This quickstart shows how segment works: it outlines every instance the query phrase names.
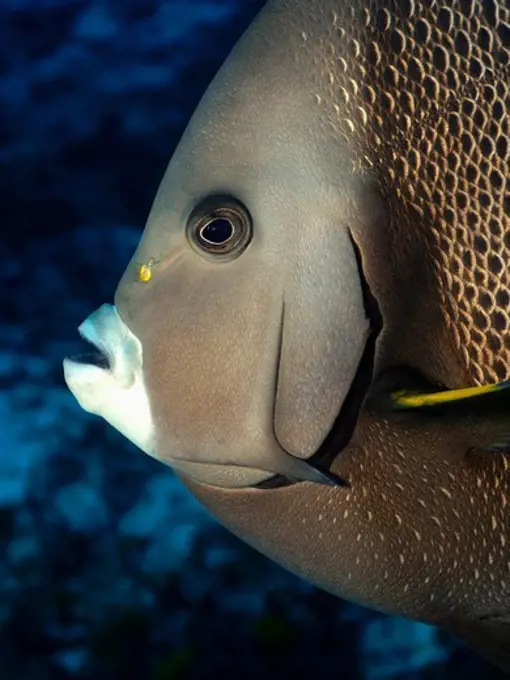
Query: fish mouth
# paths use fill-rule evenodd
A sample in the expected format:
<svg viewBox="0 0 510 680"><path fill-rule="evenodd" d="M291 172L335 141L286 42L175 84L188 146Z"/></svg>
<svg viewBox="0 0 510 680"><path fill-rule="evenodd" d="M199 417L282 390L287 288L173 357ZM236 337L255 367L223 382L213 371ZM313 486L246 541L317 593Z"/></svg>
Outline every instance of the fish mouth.
<svg viewBox="0 0 510 680"><path fill-rule="evenodd" d="M73 355L68 358L70 362L83 365L91 365L103 370L111 372L113 364L111 355L108 352L106 347L96 345L97 340L87 338L87 333L79 330L80 336L88 345L88 351Z"/></svg>
<svg viewBox="0 0 510 680"><path fill-rule="evenodd" d="M90 352L73 355L69 358L71 362L87 365L88 364L93 365L101 369L109 371L111 368L110 361L108 357L100 351L95 352Z"/></svg>
<svg viewBox="0 0 510 680"><path fill-rule="evenodd" d="M143 355L141 343L122 320L115 306L107 304L102 306L90 315L78 328L80 336L93 347L93 351L66 358L63 363L65 381L71 392L84 410L103 418L128 439L148 455L154 456L154 425L142 369Z"/></svg>
<svg viewBox="0 0 510 680"><path fill-rule="evenodd" d="M80 374L84 375L87 370L92 377L95 371L109 373L119 386L124 389L131 387L135 379L136 371L141 368L142 356L139 344L127 330L119 315L115 306L105 304L88 317L77 329L81 337L91 347L91 351L80 353L65 359L64 368L66 376Z"/></svg>

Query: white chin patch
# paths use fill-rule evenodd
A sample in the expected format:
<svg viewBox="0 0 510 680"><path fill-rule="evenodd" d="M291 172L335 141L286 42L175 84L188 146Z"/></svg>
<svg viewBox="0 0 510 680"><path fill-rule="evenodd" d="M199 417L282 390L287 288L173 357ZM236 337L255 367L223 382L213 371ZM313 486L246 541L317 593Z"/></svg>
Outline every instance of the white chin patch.
<svg viewBox="0 0 510 680"><path fill-rule="evenodd" d="M154 427L148 397L143 378L143 357L141 344L122 320L114 305L103 305L86 319L78 329L83 338L92 344L108 360L109 368L104 368L97 365L65 359L63 365L66 384L83 409L104 419L148 455L154 456Z"/></svg>

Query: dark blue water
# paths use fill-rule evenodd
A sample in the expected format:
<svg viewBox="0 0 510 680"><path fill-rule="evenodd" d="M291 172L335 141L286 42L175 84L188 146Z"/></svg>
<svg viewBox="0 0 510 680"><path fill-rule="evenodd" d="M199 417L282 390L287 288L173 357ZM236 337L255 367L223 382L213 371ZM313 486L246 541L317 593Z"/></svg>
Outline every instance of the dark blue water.
<svg viewBox="0 0 510 680"><path fill-rule="evenodd" d="M75 328L97 305L109 300L135 246L163 171L192 111L221 62L262 3L238 0L0 0L0 469L0 680L164 680L204 678L335 678L381 680L496 678L500 675L459 644L431 628L379 615L334 599L290 575L238 541L208 516L167 469L140 453L102 421L82 412L63 384L61 357L82 350Z"/></svg>

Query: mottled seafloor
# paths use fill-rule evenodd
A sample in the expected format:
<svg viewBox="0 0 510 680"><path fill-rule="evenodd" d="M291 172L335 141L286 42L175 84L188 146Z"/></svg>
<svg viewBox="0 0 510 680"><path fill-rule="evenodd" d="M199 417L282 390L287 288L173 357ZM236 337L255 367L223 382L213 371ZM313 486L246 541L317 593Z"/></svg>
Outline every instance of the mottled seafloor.
<svg viewBox="0 0 510 680"><path fill-rule="evenodd" d="M500 674L458 643L429 627L379 615L334 599L290 575L234 538L210 518L167 468L141 454L102 421L82 412L63 384L61 359L83 349L75 328L93 308L111 299L116 283L135 247L163 170L202 92L261 2L243 0L0 0L0 567L0 680L167 680L191 678L338 678L372 680L500 678Z"/></svg>

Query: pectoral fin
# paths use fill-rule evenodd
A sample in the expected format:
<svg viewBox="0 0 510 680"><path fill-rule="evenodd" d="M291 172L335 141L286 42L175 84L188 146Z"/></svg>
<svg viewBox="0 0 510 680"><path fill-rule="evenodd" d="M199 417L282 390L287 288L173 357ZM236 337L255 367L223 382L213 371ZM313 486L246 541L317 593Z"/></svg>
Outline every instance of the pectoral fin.
<svg viewBox="0 0 510 680"><path fill-rule="evenodd" d="M495 384L447 390L408 389L388 389L384 401L392 411L420 414L427 414L432 418L439 416L448 418L451 423L475 425L472 448L491 452L510 451L510 379Z"/></svg>
<svg viewBox="0 0 510 680"><path fill-rule="evenodd" d="M407 409L418 409L426 407L433 407L495 394L504 391L510 387L510 379L496 384L471 387L434 392L422 392L410 390L397 390L391 393L391 400L393 407L400 410Z"/></svg>

